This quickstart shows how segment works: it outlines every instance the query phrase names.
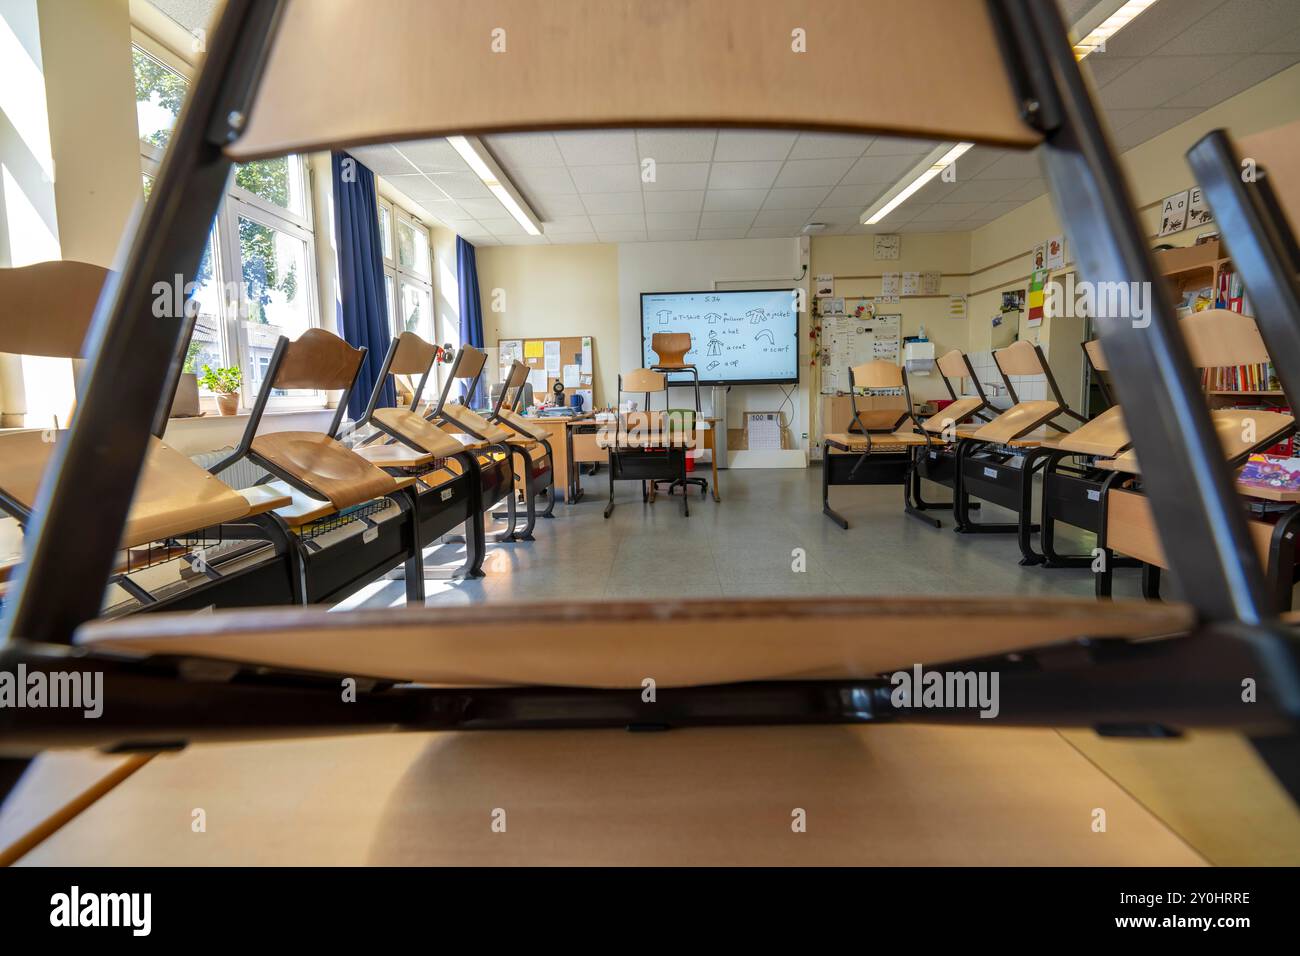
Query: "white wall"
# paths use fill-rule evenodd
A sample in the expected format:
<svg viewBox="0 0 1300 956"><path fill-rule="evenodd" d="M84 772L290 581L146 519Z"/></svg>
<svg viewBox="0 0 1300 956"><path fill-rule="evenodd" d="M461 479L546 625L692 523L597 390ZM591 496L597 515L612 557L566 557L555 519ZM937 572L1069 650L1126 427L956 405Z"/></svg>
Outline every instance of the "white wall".
<svg viewBox="0 0 1300 956"><path fill-rule="evenodd" d="M726 240L626 243L618 246L618 285L620 340L618 360L620 371L636 368L642 365L640 302L641 292L692 291L743 287L738 283L760 283L773 287L800 288L809 292L809 276L796 280L801 268L798 239L742 239ZM742 428L744 410L770 411L783 410L795 447L808 449L809 414L809 359L808 316L805 310L799 320L800 382L794 388L768 385L732 386L728 396L728 428Z"/></svg>

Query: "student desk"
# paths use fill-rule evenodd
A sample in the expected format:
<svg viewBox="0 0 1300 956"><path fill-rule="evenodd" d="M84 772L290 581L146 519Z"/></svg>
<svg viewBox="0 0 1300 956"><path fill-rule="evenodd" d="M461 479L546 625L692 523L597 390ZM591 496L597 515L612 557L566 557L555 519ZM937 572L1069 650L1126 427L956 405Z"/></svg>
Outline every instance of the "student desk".
<svg viewBox="0 0 1300 956"><path fill-rule="evenodd" d="M597 441L601 425L592 414L572 418L562 419L527 416L529 423L544 427L551 436L551 443L555 458L555 487L558 494L562 489L566 503L573 503L581 499L583 494L579 466L583 464L603 464L607 462L607 450ZM715 436L720 429L721 419L699 417L696 424L706 426L699 429L697 447L709 451L711 458L711 492L714 502L721 502L718 478Z"/></svg>

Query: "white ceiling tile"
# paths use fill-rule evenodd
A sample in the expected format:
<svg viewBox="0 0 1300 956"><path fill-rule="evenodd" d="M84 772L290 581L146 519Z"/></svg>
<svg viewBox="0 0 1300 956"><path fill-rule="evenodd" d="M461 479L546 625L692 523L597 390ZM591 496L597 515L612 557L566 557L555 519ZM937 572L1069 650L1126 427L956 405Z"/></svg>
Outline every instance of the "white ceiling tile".
<svg viewBox="0 0 1300 956"><path fill-rule="evenodd" d="M1183 108L1192 107L1201 110L1207 109L1263 81L1300 61L1300 53L1283 53L1261 54L1257 53L1246 57L1229 69L1169 99L1164 105L1171 108ZM1297 6L1297 16L1300 16L1300 6Z"/></svg>
<svg viewBox="0 0 1300 956"><path fill-rule="evenodd" d="M506 171L507 178L519 189L527 193L530 197L557 194L574 194L577 190L567 168L560 167L544 167L524 168Z"/></svg>
<svg viewBox="0 0 1300 956"><path fill-rule="evenodd" d="M799 234L799 227L752 227L746 234L746 238L779 238L792 237Z"/></svg>
<svg viewBox="0 0 1300 956"><path fill-rule="evenodd" d="M757 210L766 198L769 190L763 189L746 189L718 190L710 189L706 194L704 204L704 210Z"/></svg>
<svg viewBox="0 0 1300 956"><path fill-rule="evenodd" d="M1223 4L1224 0L1166 0L1151 7L1125 26L1108 44L1107 52L1091 54L1084 63L1096 59L1103 59L1112 54L1128 57L1140 57L1155 53L1177 36L1192 27L1205 15ZM1206 53L1214 47L1204 48Z"/></svg>
<svg viewBox="0 0 1300 956"><path fill-rule="evenodd" d="M753 226L768 227L800 227L812 217L813 209L810 207L805 209L767 209L759 211L754 220Z"/></svg>
<svg viewBox="0 0 1300 956"><path fill-rule="evenodd" d="M580 244L595 243L598 241L595 232L585 233L564 234L547 236L552 244Z"/></svg>
<svg viewBox="0 0 1300 956"><path fill-rule="evenodd" d="M423 172L459 172L466 171L470 168L445 138L407 142L396 145L396 149Z"/></svg>
<svg viewBox="0 0 1300 956"><path fill-rule="evenodd" d="M700 216L698 212L678 212L652 213L648 212L645 216L645 224L649 231L679 230L686 229L694 230L698 224Z"/></svg>
<svg viewBox="0 0 1300 956"><path fill-rule="evenodd" d="M543 220L547 220L562 216L586 214L587 209L580 197L576 195L548 195L540 197L530 197L530 204L536 214Z"/></svg>
<svg viewBox="0 0 1300 956"><path fill-rule="evenodd" d="M592 214L617 214L640 213L642 209L642 198L640 192L606 193L588 195L581 197L586 212Z"/></svg>
<svg viewBox="0 0 1300 956"><path fill-rule="evenodd" d="M1006 154L973 177L978 180L999 179L1020 179L1035 178L1041 175L1041 167L1037 155L1033 152L1018 152L1008 151Z"/></svg>
<svg viewBox="0 0 1300 956"><path fill-rule="evenodd" d="M1202 111L1196 108L1174 109L1153 109L1148 115L1127 126L1115 136L1116 145L1121 150L1128 150L1163 132L1198 115Z"/></svg>
<svg viewBox="0 0 1300 956"><path fill-rule="evenodd" d="M434 174L430 176L431 181L448 196L454 199L469 198L490 195L490 191L483 184L477 175L471 172L453 173Z"/></svg>
<svg viewBox="0 0 1300 956"><path fill-rule="evenodd" d="M701 214L700 229L726 229L747 228L753 221L756 211L705 211Z"/></svg>
<svg viewBox="0 0 1300 956"><path fill-rule="evenodd" d="M973 204L936 203L923 210L913 217L912 222L954 221L963 219L979 209L983 209L986 204L977 203Z"/></svg>
<svg viewBox="0 0 1300 956"><path fill-rule="evenodd" d="M710 190L766 189L771 186L781 166L780 162L768 161L766 162L715 162L712 167L708 183Z"/></svg>
<svg viewBox="0 0 1300 956"><path fill-rule="evenodd" d="M1103 105L1124 108L1158 107L1167 100L1230 67L1241 58L1236 54L1202 54L1191 56L1162 56L1143 59L1102 88L1100 99Z"/></svg>
<svg viewBox="0 0 1300 956"><path fill-rule="evenodd" d="M1002 202L1024 203L1046 193L1046 182L1041 179L1029 179L1020 182L1013 190L1001 198Z"/></svg>
<svg viewBox="0 0 1300 956"><path fill-rule="evenodd" d="M763 205L764 209L810 208L822 204L831 190L825 186L812 186L796 188L773 188L769 193Z"/></svg>
<svg viewBox="0 0 1300 956"><path fill-rule="evenodd" d="M483 219L479 220L482 226L486 227L491 234L499 238L522 236L527 234L521 225L512 218L504 219Z"/></svg>
<svg viewBox="0 0 1300 956"><path fill-rule="evenodd" d="M890 137L878 137L866 151L865 156L921 155L928 152L938 145L937 141L917 139Z"/></svg>
<svg viewBox="0 0 1300 956"><path fill-rule="evenodd" d="M687 129L683 130L663 129L641 129L636 132L639 159L652 158L658 163L677 163L708 162L712 160L717 131L706 129Z"/></svg>
<svg viewBox="0 0 1300 956"><path fill-rule="evenodd" d="M651 229L647 234L648 241L690 241L695 239L696 235L696 229L682 230L655 230Z"/></svg>
<svg viewBox="0 0 1300 956"><path fill-rule="evenodd" d="M1128 125L1149 113L1150 109L1109 109L1102 112L1112 134L1118 132Z"/></svg>
<svg viewBox="0 0 1300 956"><path fill-rule="evenodd" d="M406 158L390 145L375 146L354 148L349 151L358 161L382 177L413 174L417 171Z"/></svg>
<svg viewBox="0 0 1300 956"><path fill-rule="evenodd" d="M717 240L740 239L744 238L748 227L741 227L739 228L702 228L697 231L697 240Z"/></svg>
<svg viewBox="0 0 1300 956"><path fill-rule="evenodd" d="M959 180L968 180L972 179L989 166L1006 155L1008 151L991 147L977 145L958 158L953 164L956 168L956 175Z"/></svg>
<svg viewBox="0 0 1300 956"><path fill-rule="evenodd" d="M1090 78L1094 89L1099 89L1115 79L1139 62L1140 57L1126 57L1117 55L1113 53L1098 53L1090 54L1083 62L1081 66L1082 71Z"/></svg>
<svg viewBox="0 0 1300 956"><path fill-rule="evenodd" d="M570 173L579 193L610 193L640 191L640 166L632 164L626 165L582 166L570 167Z"/></svg>
<svg viewBox="0 0 1300 956"><path fill-rule="evenodd" d="M889 184L882 183L865 185L841 185L832 189L824 201L827 206L857 206L860 211L873 202L887 189Z"/></svg>
<svg viewBox="0 0 1300 956"><path fill-rule="evenodd" d="M857 161L844 176L841 185L858 185L876 183L889 183L897 181L908 169L920 161L920 155L872 156L868 155Z"/></svg>
<svg viewBox="0 0 1300 956"><path fill-rule="evenodd" d="M647 192L643 193L644 207L647 212L678 212L699 211L703 206L705 193L702 189L690 191L665 191Z"/></svg>
<svg viewBox="0 0 1300 956"><path fill-rule="evenodd" d="M589 233L594 230L588 216L565 216L543 222L544 233L549 236L578 233Z"/></svg>
<svg viewBox="0 0 1300 956"><path fill-rule="evenodd" d="M475 247L492 246L500 246L504 244L501 240L490 236L477 236L472 238L472 243ZM469 241L472 237L465 237Z"/></svg>
<svg viewBox="0 0 1300 956"><path fill-rule="evenodd" d="M789 155L790 160L835 158L844 157L858 158L874 142L872 137L848 134L806 132L799 135Z"/></svg>
<svg viewBox="0 0 1300 956"><path fill-rule="evenodd" d="M1016 180L974 180L969 182L959 183L958 186L946 200L954 202L988 202L1001 199L1009 193L1016 189L1018 185Z"/></svg>
<svg viewBox="0 0 1300 956"><path fill-rule="evenodd" d="M450 198L446 193L436 186L423 174L413 173L412 174L392 175L383 177L389 184L411 198L418 200L444 201ZM475 196L490 195L486 188L482 188L481 192L474 194ZM478 180L474 176L474 182L481 186Z"/></svg>
<svg viewBox="0 0 1300 956"><path fill-rule="evenodd" d="M797 137L795 133L769 131L723 130L719 132L713 158L714 162L781 160L786 159Z"/></svg>
<svg viewBox="0 0 1300 956"><path fill-rule="evenodd" d="M645 231L622 231L620 232L598 232L598 238L600 242L609 243L617 243L645 241L647 237Z"/></svg>
<svg viewBox="0 0 1300 956"><path fill-rule="evenodd" d="M1267 53L1280 52L1300 52L1300 27L1289 33L1275 38L1270 38L1266 44L1261 48L1261 52Z"/></svg>
<svg viewBox="0 0 1300 956"><path fill-rule="evenodd" d="M1249 53L1259 49L1270 38L1294 29L1299 15L1295 0L1229 0L1198 19L1182 32L1156 51L1160 55L1202 55L1211 51L1218 53Z"/></svg>
<svg viewBox="0 0 1300 956"><path fill-rule="evenodd" d="M648 192L655 191L704 190L708 182L710 167L708 163L658 163L653 167L654 179L650 181L645 180L646 171L642 170L642 189Z"/></svg>
<svg viewBox="0 0 1300 956"><path fill-rule="evenodd" d="M836 225L853 224L858 222L866 206L853 205L851 206L824 206L817 208L811 216L811 220Z"/></svg>
<svg viewBox="0 0 1300 956"><path fill-rule="evenodd" d="M502 166L508 170L523 168L564 166L564 159L551 133L543 132L493 134L484 139L489 150Z"/></svg>
<svg viewBox="0 0 1300 956"><path fill-rule="evenodd" d="M508 211L493 195L485 198L469 198L461 200L459 204L470 216L479 220L499 218L510 215Z"/></svg>
<svg viewBox="0 0 1300 956"><path fill-rule="evenodd" d="M636 214L606 215L593 215L589 218L598 235L607 232L644 231L647 223L643 214Z"/></svg>
<svg viewBox="0 0 1300 956"><path fill-rule="evenodd" d="M639 161L634 131L629 130L602 130L598 131L565 131L552 134L567 165L571 167L628 164L636 165Z"/></svg>
<svg viewBox="0 0 1300 956"><path fill-rule="evenodd" d="M998 218L1020 208L1024 203L1016 201L1000 201L987 204L981 215L993 218Z"/></svg>
<svg viewBox="0 0 1300 956"><path fill-rule="evenodd" d="M825 159L791 160L787 161L776 178L775 185L782 187L826 186L836 185L854 164L855 160L851 158L829 158Z"/></svg>

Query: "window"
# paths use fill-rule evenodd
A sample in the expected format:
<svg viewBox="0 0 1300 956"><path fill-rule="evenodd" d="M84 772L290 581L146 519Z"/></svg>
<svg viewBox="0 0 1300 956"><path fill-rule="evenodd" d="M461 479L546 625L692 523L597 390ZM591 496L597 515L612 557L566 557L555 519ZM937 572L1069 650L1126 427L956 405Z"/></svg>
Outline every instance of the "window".
<svg viewBox="0 0 1300 956"><path fill-rule="evenodd" d="M392 218L393 214L391 203L381 199L378 203L382 257L386 264L392 265L393 255L393 239L392 235L393 229Z"/></svg>
<svg viewBox="0 0 1300 956"><path fill-rule="evenodd" d="M278 336L295 338L318 323L318 300L309 174L302 156L289 156L237 165L213 226L196 281L197 319L186 357L185 371L201 373L203 366L240 366L244 380L240 398L248 409L261 389ZM149 199L162 157L188 89L188 80L166 52L133 44L138 126L141 143L142 184L145 200ZM306 390L276 391L272 401L317 405L323 401L323 394Z"/></svg>
<svg viewBox="0 0 1300 956"><path fill-rule="evenodd" d="M384 239L385 285L389 323L395 335L410 330L431 343L437 342L433 312L433 289L431 279L430 242L428 230L412 215L385 199L379 201L379 213L381 237L396 235L396 259L391 241Z"/></svg>
<svg viewBox="0 0 1300 956"><path fill-rule="evenodd" d="M427 230L412 219L399 215L397 221L398 268L408 270L426 279L430 277L429 244Z"/></svg>

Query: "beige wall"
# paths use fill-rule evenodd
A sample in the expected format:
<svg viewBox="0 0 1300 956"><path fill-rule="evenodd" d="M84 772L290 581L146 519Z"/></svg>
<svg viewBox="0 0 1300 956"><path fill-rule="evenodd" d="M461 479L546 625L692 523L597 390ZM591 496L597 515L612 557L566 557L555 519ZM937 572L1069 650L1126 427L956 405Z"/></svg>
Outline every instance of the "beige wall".
<svg viewBox="0 0 1300 956"><path fill-rule="evenodd" d="M591 336L593 340L596 394L593 399L598 405L611 402L616 389L620 343L617 244L579 244L482 247L475 250L486 347L494 349L500 338Z"/></svg>

